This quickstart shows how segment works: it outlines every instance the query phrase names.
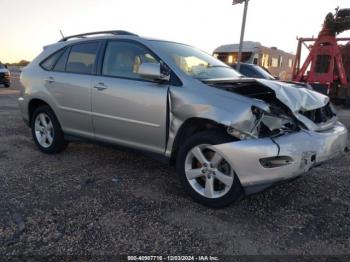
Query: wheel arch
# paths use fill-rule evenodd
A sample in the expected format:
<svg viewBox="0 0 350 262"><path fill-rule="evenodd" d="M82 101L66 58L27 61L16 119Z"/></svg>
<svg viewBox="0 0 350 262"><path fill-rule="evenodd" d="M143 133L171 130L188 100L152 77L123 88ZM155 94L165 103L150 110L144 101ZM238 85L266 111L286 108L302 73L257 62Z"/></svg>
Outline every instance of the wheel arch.
<svg viewBox="0 0 350 262"><path fill-rule="evenodd" d="M181 144L185 142L188 138L200 132L211 129L217 129L223 131L221 132L226 132L226 128L227 128L225 125L215 121L208 118L195 117L191 117L182 123L177 132L173 142L171 150L170 163L172 165L174 165L176 161L176 156L179 148Z"/></svg>
<svg viewBox="0 0 350 262"><path fill-rule="evenodd" d="M34 111L38 108L42 106L48 106L52 111L55 115L57 118L57 114L54 111L52 106L48 103L42 99L38 98L32 98L28 104L28 111L29 121L29 125L31 125L31 123Z"/></svg>

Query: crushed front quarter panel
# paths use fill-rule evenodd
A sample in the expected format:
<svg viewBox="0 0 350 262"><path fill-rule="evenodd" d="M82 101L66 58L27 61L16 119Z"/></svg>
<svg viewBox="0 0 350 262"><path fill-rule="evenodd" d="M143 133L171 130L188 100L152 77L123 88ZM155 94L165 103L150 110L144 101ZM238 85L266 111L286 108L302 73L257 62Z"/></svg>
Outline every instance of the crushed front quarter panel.
<svg viewBox="0 0 350 262"><path fill-rule="evenodd" d="M226 126L234 126L240 130L247 133L250 132L252 124L255 120L255 117L252 113L252 105L268 111L269 109L268 105L263 101L256 100L246 97L241 96L236 94L213 88L201 83L200 86L201 90L199 94L197 89L176 87L174 88L170 88L168 94L170 114L169 133L169 137L167 145L166 155L170 156L175 138L182 124L188 119L195 118L207 119Z"/></svg>
<svg viewBox="0 0 350 262"><path fill-rule="evenodd" d="M261 99L257 99L232 92L219 88L215 88L215 83L257 83L264 86L275 93L277 99L287 107L296 118L305 125L308 130L315 131L329 129L338 121L336 116L321 125L314 123L299 112L306 110L311 110L325 106L329 101L328 97L304 87L297 86L294 84L268 80L244 79L217 79L213 79L204 83L196 80L196 85L183 87L170 87L168 95L170 112L169 135L166 152L166 156L170 156L176 135L183 123L190 118L199 118L211 120L222 125L233 128L250 137L257 137L253 130L257 120L255 115L252 112L252 106L256 106L266 112L270 112L270 105Z"/></svg>

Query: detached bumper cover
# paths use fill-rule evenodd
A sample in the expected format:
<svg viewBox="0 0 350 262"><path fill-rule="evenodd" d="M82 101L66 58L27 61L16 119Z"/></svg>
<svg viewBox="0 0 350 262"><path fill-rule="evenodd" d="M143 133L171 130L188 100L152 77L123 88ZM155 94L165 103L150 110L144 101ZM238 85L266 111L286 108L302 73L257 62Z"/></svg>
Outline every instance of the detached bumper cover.
<svg viewBox="0 0 350 262"><path fill-rule="evenodd" d="M268 138L247 140L217 145L213 146L222 153L234 169L243 187L255 187L261 185L266 185L294 178L306 172L313 166L343 154L347 144L347 136L348 132L344 125L338 122L331 129L321 132L303 131L274 138ZM277 156L287 156L293 160L289 163L282 166L269 168L265 167L260 163L260 159Z"/></svg>

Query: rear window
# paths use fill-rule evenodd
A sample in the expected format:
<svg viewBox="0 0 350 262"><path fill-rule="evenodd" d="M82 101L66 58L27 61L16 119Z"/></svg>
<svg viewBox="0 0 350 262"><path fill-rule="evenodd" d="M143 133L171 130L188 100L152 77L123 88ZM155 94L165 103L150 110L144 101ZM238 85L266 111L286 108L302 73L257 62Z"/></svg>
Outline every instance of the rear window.
<svg viewBox="0 0 350 262"><path fill-rule="evenodd" d="M46 70L52 70L53 66L57 63L56 62L60 56L61 56L64 51L64 49L63 49L61 50L60 50L51 55L42 62L40 64L41 67Z"/></svg>
<svg viewBox="0 0 350 262"><path fill-rule="evenodd" d="M95 63L97 50L98 48L98 42L94 42L90 43L85 43L79 44L72 46L67 63L66 68L66 72L86 74L92 74L94 65Z"/></svg>

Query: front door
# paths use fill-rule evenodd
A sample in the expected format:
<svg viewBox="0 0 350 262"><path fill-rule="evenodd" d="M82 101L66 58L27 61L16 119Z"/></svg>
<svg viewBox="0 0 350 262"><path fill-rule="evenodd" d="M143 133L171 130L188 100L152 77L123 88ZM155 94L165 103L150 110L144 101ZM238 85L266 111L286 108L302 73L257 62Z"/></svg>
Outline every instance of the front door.
<svg viewBox="0 0 350 262"><path fill-rule="evenodd" d="M123 145L146 150L158 153L164 153L165 148L166 136L167 98L168 84L161 84L146 80L136 73L139 65L143 62L159 62L151 52L143 46L137 43L129 41L124 41L112 40L107 43L101 70L101 76L94 77L92 93L92 116L96 139L103 141L117 143Z"/></svg>

